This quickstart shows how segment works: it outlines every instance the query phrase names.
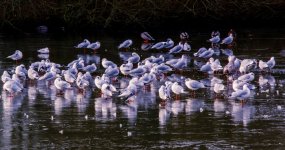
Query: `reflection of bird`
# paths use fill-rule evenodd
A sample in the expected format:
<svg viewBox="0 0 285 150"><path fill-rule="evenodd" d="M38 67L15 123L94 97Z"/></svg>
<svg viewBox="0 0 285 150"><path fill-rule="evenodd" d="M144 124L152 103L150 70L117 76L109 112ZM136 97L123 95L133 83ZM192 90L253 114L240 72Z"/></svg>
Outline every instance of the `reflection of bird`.
<svg viewBox="0 0 285 150"><path fill-rule="evenodd" d="M197 112L202 108L204 107L204 103L203 100L194 98L188 98L187 100L186 98L186 103L185 110L187 114L191 114L191 112Z"/></svg>
<svg viewBox="0 0 285 150"><path fill-rule="evenodd" d="M165 125L170 116L170 113L167 109L163 108L164 109L159 109L159 124L161 125Z"/></svg>
<svg viewBox="0 0 285 150"><path fill-rule="evenodd" d="M232 106L232 112L233 120L236 122L242 122L244 126L247 126L250 121L251 121L252 117L253 116L255 112L255 108L252 106L246 103L244 104L237 103L233 103Z"/></svg>
<svg viewBox="0 0 285 150"><path fill-rule="evenodd" d="M224 101L219 99L215 99L214 102L214 111L217 112L224 112L226 108L225 103Z"/></svg>
<svg viewBox="0 0 285 150"><path fill-rule="evenodd" d="M23 55L21 51L20 50L16 50L15 53L7 57L8 58L12 59L13 60L17 60L15 61L22 59Z"/></svg>

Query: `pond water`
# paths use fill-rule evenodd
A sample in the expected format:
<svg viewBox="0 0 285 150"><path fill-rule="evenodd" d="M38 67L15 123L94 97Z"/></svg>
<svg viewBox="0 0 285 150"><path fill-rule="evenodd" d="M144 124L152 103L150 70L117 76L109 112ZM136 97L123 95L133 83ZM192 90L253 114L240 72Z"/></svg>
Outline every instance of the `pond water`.
<svg viewBox="0 0 285 150"><path fill-rule="evenodd" d="M194 97L190 92L181 96L179 100L169 100L163 103L158 95L158 88L163 83L155 83L148 89L140 89L134 101L127 103L124 98L118 98L118 93L111 98L106 99L102 98L98 89L89 89L84 93L79 92L76 88L67 91L62 95L57 95L54 85L48 86L42 82L32 84L26 83L24 87L24 91L12 97L7 96L7 92L2 90L3 83L1 81L0 119L0 149L54 148L59 149L69 148L92 149L172 149L176 148L189 149L279 149L285 148L285 76L283 70L285 66L284 56L285 42L285 35L264 33L253 34L238 36L237 45L233 49L236 56L241 59L252 58L267 60L273 55L277 61L275 70L272 74L263 75L256 73L254 83L257 88L251 91L253 96L244 103L216 95L210 87L198 90ZM153 50L145 51L141 50L141 41L138 35L130 35L134 40L134 44L131 49L118 51L117 47L120 42L128 38L126 34L115 37L110 35L88 36L91 41L100 40L101 48L95 53L72 48L79 42L83 40L83 36L33 35L18 37L6 35L0 35L0 75L5 70L12 70L16 63L5 58L18 49L22 50L25 58L19 62L28 66L31 62L39 61L37 50L46 46L50 48L50 60L57 63L66 65L73 60L82 57L98 64L99 69L95 75L101 75L103 70L99 60L106 58L119 64L123 63L119 55L128 55L134 51L141 55L142 59L152 55L157 56L168 53L164 51L157 51ZM206 79L210 77L195 70L193 63L196 59L191 52L186 54L189 60L189 66L184 72L172 72L175 74L196 79ZM208 33L194 34L191 40L192 52L203 46L207 47L211 45L205 42L209 37ZM276 83L263 89L259 87L258 80L260 76L268 76ZM130 78L119 75L119 80L113 83L119 90ZM222 55L218 57L224 66L227 60L226 56ZM170 58L180 58L181 54L165 55ZM164 40L169 37L160 33L160 41ZM227 81L225 75L217 74L216 76ZM177 42L179 36L174 34L173 39ZM164 103L165 107L160 107Z"/></svg>

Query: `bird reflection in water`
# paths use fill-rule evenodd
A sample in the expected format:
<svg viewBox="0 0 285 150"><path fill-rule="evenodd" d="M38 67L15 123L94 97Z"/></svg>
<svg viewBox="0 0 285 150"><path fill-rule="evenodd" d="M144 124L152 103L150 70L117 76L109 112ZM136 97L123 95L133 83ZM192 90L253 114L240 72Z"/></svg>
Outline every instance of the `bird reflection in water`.
<svg viewBox="0 0 285 150"><path fill-rule="evenodd" d="M231 102L232 108L232 112L231 112L233 119L234 122L237 123L241 123L244 125L242 126L247 126L253 118L254 115L256 111L254 106L250 104L250 102L245 103L235 102Z"/></svg>
<svg viewBox="0 0 285 150"><path fill-rule="evenodd" d="M137 111L138 107L138 103L139 99L138 98L140 97L136 96L131 96L133 97L128 98L128 103L125 104L127 105L124 105L120 106L120 110L123 112L123 116L129 119L128 120L128 121L130 125L134 125L136 124L138 109Z"/></svg>
<svg viewBox="0 0 285 150"><path fill-rule="evenodd" d="M186 104L185 109L186 115L191 115L192 113L199 112L202 108L203 110L203 108L205 104L204 105L204 100L196 98L189 98L187 99L186 100Z"/></svg>
<svg viewBox="0 0 285 150"><path fill-rule="evenodd" d="M101 98L96 98L95 101L95 120L102 121L114 120L116 118L117 114L117 108L116 104L112 102L112 98L103 98L99 97Z"/></svg>
<svg viewBox="0 0 285 150"><path fill-rule="evenodd" d="M166 125L169 120L171 112L171 103L168 99L167 101L162 100L160 103L159 114L159 122L160 126L162 126Z"/></svg>
<svg viewBox="0 0 285 150"><path fill-rule="evenodd" d="M1 141L0 139L1 149L10 149L13 141L18 140L25 137L25 136L22 134L26 132L23 132L17 129L18 127L17 123L19 118L15 118L15 116L14 115L20 111L20 107L22 106L25 95L26 96L25 92L19 93L12 97L5 91L3 90L1 95L2 99L2 110L3 108L2 114L0 114L2 116L0 124L0 128L1 130L0 135ZM22 115L24 116L24 114L22 111ZM25 142L25 140L22 140L22 142ZM13 132L13 137L12 135Z"/></svg>

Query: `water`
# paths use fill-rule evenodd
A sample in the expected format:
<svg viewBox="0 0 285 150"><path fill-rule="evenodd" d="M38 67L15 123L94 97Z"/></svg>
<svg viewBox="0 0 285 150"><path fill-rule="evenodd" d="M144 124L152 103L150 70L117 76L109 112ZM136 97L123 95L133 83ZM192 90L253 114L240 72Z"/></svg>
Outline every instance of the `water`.
<svg viewBox="0 0 285 150"><path fill-rule="evenodd" d="M285 93L284 87L285 79L283 70L285 63L282 51L285 46L284 35L266 33L253 36L240 36L237 46L234 50L237 57L243 59L248 57L266 60L271 56L275 56L277 63L275 72L270 77L275 79L276 85L264 89L258 88L252 92L252 97L247 103L241 103L218 96L209 88L198 91L195 97L190 94L182 95L180 100L162 102L159 98L157 92L158 85L151 85L150 90L141 90L132 102L127 103L125 99L117 98L117 93L113 98L107 99L101 98L99 91L90 89L83 94L76 89L66 91L62 96L57 95L54 85L49 87L43 82L25 85L25 90L14 97L9 97L6 92L1 89L0 114L0 149L52 148L109 149L161 149L165 148L198 149L281 149L285 147L285 105L284 101ZM72 47L84 38L76 36L32 35L25 37L13 37L5 35L0 35L0 74L5 70L10 70L15 66L13 62L5 58L17 49L22 49L25 59L21 62L27 65L38 60L36 50L47 46L51 49L50 60L65 65L77 57L77 55L85 56L98 63L104 57L112 60L117 63L122 63L119 57L119 53L124 54L134 51L138 52L144 58L151 55L160 55L160 52L148 51L140 51L140 39L135 37L135 46L128 52L123 51L119 52L116 47L126 37L99 36L88 37L93 41L98 38L102 44L102 48L96 53L88 52L84 54L83 50L77 50ZM208 38L207 34L196 34L191 40L192 49L196 50L200 47L210 45L204 41ZM192 70L194 61L192 57L189 70L182 72L182 75L196 79L203 79L208 77ZM122 87L128 79L120 76L120 83L115 83L116 87ZM221 56L222 62L226 62L226 56ZM181 57L179 54L168 57ZM255 81L261 76L257 73ZM221 74L215 76L225 79ZM98 75L103 71L101 66ZM165 35L161 40L167 39ZM253 83L258 87L258 83Z"/></svg>

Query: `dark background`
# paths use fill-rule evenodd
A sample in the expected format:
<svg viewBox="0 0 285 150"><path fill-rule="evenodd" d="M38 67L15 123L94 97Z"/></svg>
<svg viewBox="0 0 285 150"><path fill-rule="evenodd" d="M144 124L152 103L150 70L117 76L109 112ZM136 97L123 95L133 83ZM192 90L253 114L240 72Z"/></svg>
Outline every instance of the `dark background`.
<svg viewBox="0 0 285 150"><path fill-rule="evenodd" d="M39 0L35 1L25 0L0 0L0 28L2 32L10 31L19 32L34 32L38 26L47 26L49 32L56 32L65 31L72 32L96 30L99 31L106 29L109 31L116 30L139 30L148 29L148 31L160 29L180 29L180 30L192 28L208 28L212 29L225 27L230 28L244 27L259 28L263 27L272 28L283 28L283 23L285 19L285 1L281 0L174 0L85 0Z"/></svg>

